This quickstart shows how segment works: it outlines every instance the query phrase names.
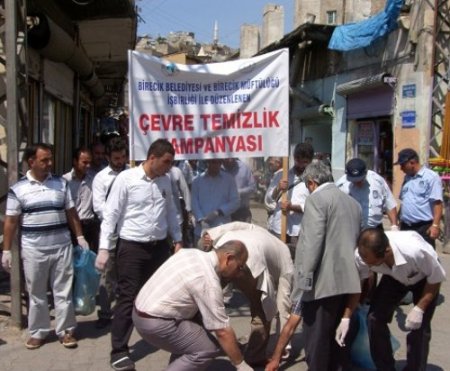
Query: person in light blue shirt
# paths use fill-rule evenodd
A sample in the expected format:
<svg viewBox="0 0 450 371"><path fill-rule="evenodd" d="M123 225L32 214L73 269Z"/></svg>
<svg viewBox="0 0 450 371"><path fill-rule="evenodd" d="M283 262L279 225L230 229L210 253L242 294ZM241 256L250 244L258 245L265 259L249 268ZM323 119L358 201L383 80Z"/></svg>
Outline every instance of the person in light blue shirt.
<svg viewBox="0 0 450 371"><path fill-rule="evenodd" d="M229 173L235 180L240 199L240 206L238 210L234 212L231 216L232 221L251 222L252 216L250 208L250 199L252 195L256 190L256 184L251 170L249 166L240 160L235 158L228 158L223 160L223 165L225 172Z"/></svg>
<svg viewBox="0 0 450 371"><path fill-rule="evenodd" d="M400 193L400 198L402 202L400 216L400 230L415 230L430 244L435 248L435 241L440 232L440 225L443 209L443 192L441 180L437 173L421 165L416 151L410 148L407 148L400 151L398 155L398 160L394 165L400 165L402 171L406 174L404 180Z"/></svg>
<svg viewBox="0 0 450 371"><path fill-rule="evenodd" d="M217 226L231 222L231 214L239 208L240 200L235 180L231 175L221 170L222 160L216 159L207 160L207 170L193 180L191 193L192 211L196 221L194 233L197 241L201 236L202 230Z"/></svg>
<svg viewBox="0 0 450 371"><path fill-rule="evenodd" d="M383 177L371 170L367 170L366 163L361 159L355 158L348 161L346 165L346 174L341 177L336 183L340 190L354 198L360 204L362 211L362 228L374 227L383 229L382 219L385 211L392 225L392 230L398 230L397 221L397 203L389 187Z"/></svg>

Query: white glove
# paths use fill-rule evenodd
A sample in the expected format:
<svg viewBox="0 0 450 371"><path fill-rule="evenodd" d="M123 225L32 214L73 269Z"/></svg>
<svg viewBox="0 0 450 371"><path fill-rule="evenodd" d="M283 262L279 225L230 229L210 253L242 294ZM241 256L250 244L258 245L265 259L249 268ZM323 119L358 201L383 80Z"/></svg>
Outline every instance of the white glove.
<svg viewBox="0 0 450 371"><path fill-rule="evenodd" d="M399 231L399 227L396 225L391 225L390 231Z"/></svg>
<svg viewBox="0 0 450 371"><path fill-rule="evenodd" d="M104 271L106 266L106 264L109 258L109 251L106 249L99 249L98 254L95 261L95 267L100 271Z"/></svg>
<svg viewBox="0 0 450 371"><path fill-rule="evenodd" d="M2 266L5 271L10 272L12 263L12 255L10 250L3 250L2 257Z"/></svg>
<svg viewBox="0 0 450 371"><path fill-rule="evenodd" d="M208 224L212 222L219 216L219 212L217 210L210 212L203 220Z"/></svg>
<svg viewBox="0 0 450 371"><path fill-rule="evenodd" d="M195 218L192 212L188 212L188 222L189 226L195 226L196 220L195 222Z"/></svg>
<svg viewBox="0 0 450 371"><path fill-rule="evenodd" d="M414 306L408 314L406 320L405 324L405 328L408 330L415 330L420 328L422 323L424 311L420 308L418 306Z"/></svg>
<svg viewBox="0 0 450 371"><path fill-rule="evenodd" d="M345 338L349 330L350 322L350 318L342 318L340 323L336 331L335 339L339 346L344 347L345 347Z"/></svg>
<svg viewBox="0 0 450 371"><path fill-rule="evenodd" d="M84 250L89 250L89 245L85 238L81 235L82 236L78 236L77 239L78 245Z"/></svg>
<svg viewBox="0 0 450 371"><path fill-rule="evenodd" d="M240 364L236 365L236 370L241 371L251 371L255 370L251 367L243 360Z"/></svg>

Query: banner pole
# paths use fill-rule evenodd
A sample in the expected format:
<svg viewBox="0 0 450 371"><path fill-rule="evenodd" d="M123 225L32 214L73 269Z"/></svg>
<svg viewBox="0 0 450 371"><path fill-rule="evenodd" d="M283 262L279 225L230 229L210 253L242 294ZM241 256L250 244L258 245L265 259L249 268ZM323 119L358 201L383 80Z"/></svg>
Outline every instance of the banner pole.
<svg viewBox="0 0 450 371"><path fill-rule="evenodd" d="M282 210L281 221L281 228L280 237L282 241L286 243L287 238L286 233L287 235L287 214L286 210ZM283 175L282 176L282 180L288 180L288 157L283 157L282 166ZM282 202L286 201L287 197L287 192L283 192L281 196L281 200Z"/></svg>

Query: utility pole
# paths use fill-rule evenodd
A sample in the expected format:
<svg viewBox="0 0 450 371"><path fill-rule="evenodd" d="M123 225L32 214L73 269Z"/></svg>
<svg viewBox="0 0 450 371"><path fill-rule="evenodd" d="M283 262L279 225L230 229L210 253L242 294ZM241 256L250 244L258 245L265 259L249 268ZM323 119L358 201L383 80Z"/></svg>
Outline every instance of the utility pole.
<svg viewBox="0 0 450 371"><path fill-rule="evenodd" d="M430 157L440 156L447 161L450 161L450 154L448 148L449 144L448 137L450 134L450 94L449 90L450 68L450 0L436 0L428 3L433 6L434 18L433 41L433 72L434 82L431 102L432 104L429 147L430 151ZM450 254L450 180L445 175L443 179L445 215L444 220L444 232L443 251Z"/></svg>
<svg viewBox="0 0 450 371"><path fill-rule="evenodd" d="M6 83L7 119L6 125L7 139L7 147L8 185L10 186L18 181L19 170L19 154L20 132L24 127L25 115L22 109L21 113L21 104L26 97L26 68L20 68L26 64L25 52L26 20L25 0L5 0L4 4L5 30L4 36L6 56L5 60L6 68ZM20 255L16 236L13 240L12 247L12 266L10 278L11 310L11 325L18 327L22 327L21 285L20 264ZM26 104L22 104L26 110Z"/></svg>

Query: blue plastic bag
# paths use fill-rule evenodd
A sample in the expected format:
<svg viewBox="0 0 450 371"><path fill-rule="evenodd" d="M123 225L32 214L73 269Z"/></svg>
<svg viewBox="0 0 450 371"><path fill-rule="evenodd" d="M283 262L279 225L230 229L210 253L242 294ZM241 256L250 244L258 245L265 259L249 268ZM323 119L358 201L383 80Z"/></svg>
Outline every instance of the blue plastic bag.
<svg viewBox="0 0 450 371"><path fill-rule="evenodd" d="M100 276L95 267L96 254L89 250L84 250L79 246L75 246L74 251L74 275L73 298L75 313L81 315L89 315L95 311L97 290L98 290L100 280Z"/></svg>
<svg viewBox="0 0 450 371"><path fill-rule="evenodd" d="M369 309L369 305L364 305L357 309L355 313L357 317L357 321L356 321L359 325L359 329L356 337L353 342L351 349L351 355L352 363L358 367L370 370L376 370L376 367L371 357L367 323L367 317ZM391 335L391 344L394 353L400 348L400 343L395 337Z"/></svg>

